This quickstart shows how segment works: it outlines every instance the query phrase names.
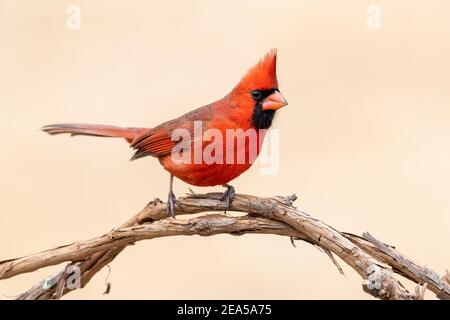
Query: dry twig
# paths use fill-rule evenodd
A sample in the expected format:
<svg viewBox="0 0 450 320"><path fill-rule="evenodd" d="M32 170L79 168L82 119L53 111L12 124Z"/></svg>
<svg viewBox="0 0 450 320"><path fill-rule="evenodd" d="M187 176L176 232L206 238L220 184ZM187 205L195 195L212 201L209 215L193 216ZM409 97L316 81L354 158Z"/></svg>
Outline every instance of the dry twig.
<svg viewBox="0 0 450 320"><path fill-rule="evenodd" d="M49 266L69 261L69 265L61 271L40 282L21 295L18 299L58 299L72 290L66 283L71 270L76 266L80 272L80 283L83 288L97 272L107 265L127 246L141 240L176 235L193 235L208 236L227 233L233 235L240 235L248 233L270 234L290 237L292 239L305 241L321 248L329 256L340 272L343 272L333 254L337 256L356 271L363 278L363 290L377 298L386 299L423 299L425 290L429 289L442 299L450 299L450 287L445 276L441 279L433 270L418 265L402 255L392 247L383 243L366 232L362 237L341 232L301 211L292 206L296 196L265 198L247 195L236 195L230 210L247 213L249 215L238 217L221 214L214 214L178 219L166 217L166 204L157 199L151 202L139 213L126 222L121 227L99 237L84 241L80 241L32 255L0 262L0 280ZM180 199L177 204L177 215L182 215L214 211L225 211L225 205L220 199L221 193L192 194ZM395 272L418 284L414 292L409 292L394 276Z"/></svg>

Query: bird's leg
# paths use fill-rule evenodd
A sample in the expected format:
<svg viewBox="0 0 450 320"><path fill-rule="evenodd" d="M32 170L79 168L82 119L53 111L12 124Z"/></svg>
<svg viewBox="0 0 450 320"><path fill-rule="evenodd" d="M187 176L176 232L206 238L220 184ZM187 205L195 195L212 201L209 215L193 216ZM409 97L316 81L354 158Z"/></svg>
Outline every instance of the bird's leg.
<svg viewBox="0 0 450 320"><path fill-rule="evenodd" d="M222 185L222 186L227 188L220 200L223 201L225 200L226 202L226 207L229 208L231 207L232 202L235 195L235 189L233 186L226 184Z"/></svg>
<svg viewBox="0 0 450 320"><path fill-rule="evenodd" d="M168 198L167 205L167 212L168 216L175 217L175 210L176 198L174 193L173 192L173 176L171 173L170 177L170 181Z"/></svg>

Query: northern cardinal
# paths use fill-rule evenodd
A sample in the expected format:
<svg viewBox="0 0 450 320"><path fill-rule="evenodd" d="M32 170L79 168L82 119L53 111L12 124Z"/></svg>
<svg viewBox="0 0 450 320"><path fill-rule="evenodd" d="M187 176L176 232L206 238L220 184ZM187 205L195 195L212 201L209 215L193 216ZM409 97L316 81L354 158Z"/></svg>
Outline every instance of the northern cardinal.
<svg viewBox="0 0 450 320"><path fill-rule="evenodd" d="M276 110L286 106L287 102L279 91L276 73L276 51L272 50L257 63L226 96L219 100L152 128L126 128L114 126L86 124L55 124L46 126L41 129L50 134L57 134L68 133L72 135L81 135L124 138L136 151L131 160L149 156L157 157L162 165L170 174L170 182L167 211L169 215L174 216L176 203L176 198L172 190L174 176L194 186L210 186L221 185L227 188L222 198L228 208L231 204L236 191L228 183L248 169L253 161L248 161L244 163L230 163L225 161L226 153L230 148L227 143L223 143L223 160L215 163L195 162L183 162L175 161L171 155L178 141L172 137L174 130L181 129L195 136L194 127L195 122L201 121L203 130L214 129L225 136L227 129L257 130L267 129L271 126ZM195 144L193 138L189 143L191 149L184 152L193 154L196 148L204 149L208 143ZM235 149L242 148L247 157L249 153L249 146L247 141L244 145L230 147ZM264 135L258 135L258 144L257 155L261 145Z"/></svg>

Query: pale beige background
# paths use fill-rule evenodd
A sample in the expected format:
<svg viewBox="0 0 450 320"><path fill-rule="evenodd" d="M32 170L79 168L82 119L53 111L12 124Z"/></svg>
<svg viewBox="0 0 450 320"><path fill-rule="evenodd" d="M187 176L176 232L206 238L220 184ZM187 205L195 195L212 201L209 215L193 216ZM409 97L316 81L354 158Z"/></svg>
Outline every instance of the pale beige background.
<svg viewBox="0 0 450 320"><path fill-rule="evenodd" d="M370 32L366 26L366 8L372 1L112 1L4 1L0 2L0 133L2 137L0 164L0 259L15 257L101 234L120 224L155 197L166 198L168 174L151 158L130 162L131 151L122 141L110 139L51 137L38 131L42 125L57 122L85 122L141 126L153 126L223 96L268 49L275 47L279 50L279 86L291 105L278 113L275 126L281 130L281 167L277 176L260 176L258 170L250 170L233 183L239 192L266 195L299 193L301 208L342 230L358 233L368 230L385 241L394 244L404 253L442 273L450 264L448 245L450 238L450 26L448 1L377 1L382 10L382 29ZM346 276L340 276L328 257L311 246L299 243L294 249L286 238L252 235L241 237L219 236L209 238L181 237L142 242L128 249L112 263L110 296L102 296L107 271L103 270L84 290L71 294L70 298L106 299L111 298L305 298L370 298L362 292L360 278L345 266ZM53 271L54 268L0 282L0 298L14 296ZM66 27L66 6L73 2L81 6L82 12L81 31L69 31ZM177 181L175 190L179 195L187 191L187 185Z"/></svg>

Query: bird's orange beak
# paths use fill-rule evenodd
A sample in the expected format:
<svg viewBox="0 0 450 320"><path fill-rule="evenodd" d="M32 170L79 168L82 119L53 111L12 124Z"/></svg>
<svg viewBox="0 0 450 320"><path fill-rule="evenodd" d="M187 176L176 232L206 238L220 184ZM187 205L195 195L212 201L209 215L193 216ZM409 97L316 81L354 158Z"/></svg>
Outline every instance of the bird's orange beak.
<svg viewBox="0 0 450 320"><path fill-rule="evenodd" d="M264 100L262 104L262 109L265 110L277 110L287 105L288 103L281 93L277 91L273 93L265 99Z"/></svg>

